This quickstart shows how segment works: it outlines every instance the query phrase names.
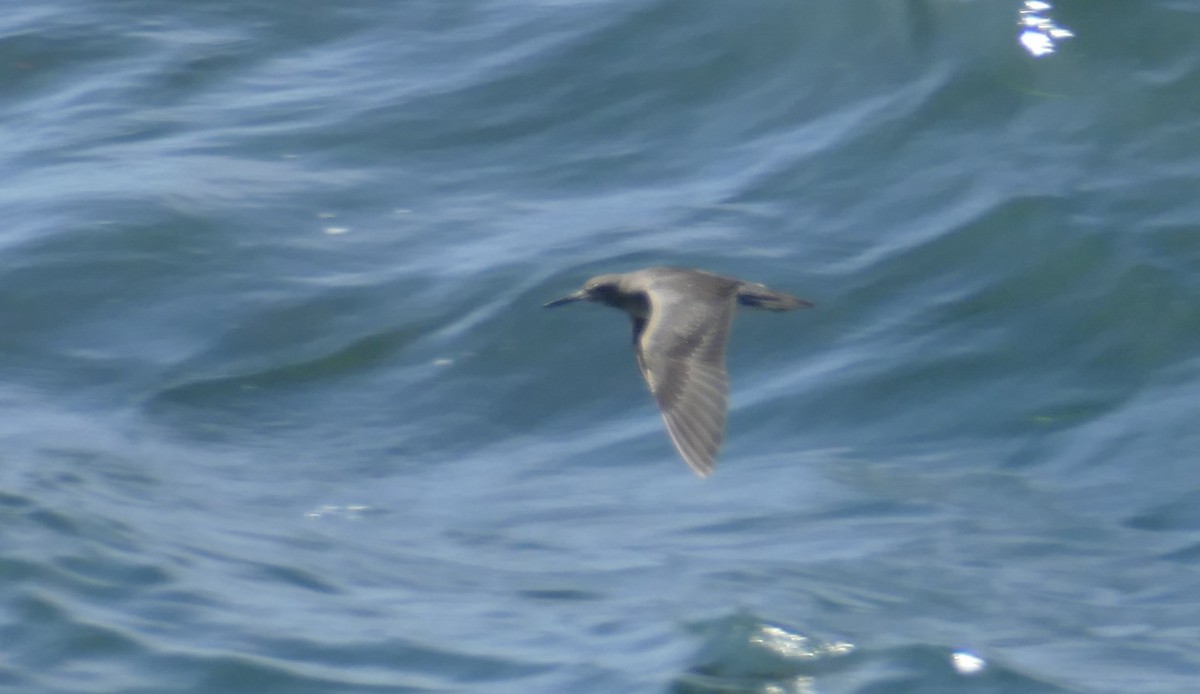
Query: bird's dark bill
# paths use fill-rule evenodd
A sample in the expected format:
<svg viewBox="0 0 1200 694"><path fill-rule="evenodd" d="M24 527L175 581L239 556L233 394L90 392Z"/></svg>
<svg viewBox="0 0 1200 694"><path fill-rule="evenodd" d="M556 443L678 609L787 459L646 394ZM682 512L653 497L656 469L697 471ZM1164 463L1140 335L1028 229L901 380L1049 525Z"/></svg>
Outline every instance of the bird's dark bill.
<svg viewBox="0 0 1200 694"><path fill-rule="evenodd" d="M583 300L587 297L584 292L578 292L573 294L554 300L544 304L544 307L549 308L558 306Z"/></svg>

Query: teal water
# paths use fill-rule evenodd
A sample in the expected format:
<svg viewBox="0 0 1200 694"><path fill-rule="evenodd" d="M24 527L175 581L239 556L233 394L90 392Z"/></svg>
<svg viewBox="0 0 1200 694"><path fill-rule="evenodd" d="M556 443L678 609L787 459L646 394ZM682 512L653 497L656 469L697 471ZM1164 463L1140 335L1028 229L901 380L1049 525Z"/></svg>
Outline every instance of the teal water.
<svg viewBox="0 0 1200 694"><path fill-rule="evenodd" d="M1193 2L1060 2L1038 13L1030 3L945 0L739 3L698 0L539 2L148 3L51 0L0 15L0 297L0 692L465 692L990 692L1193 692L1200 669L1200 195L1200 10ZM627 319L603 308L540 309L593 274L660 264L695 266L754 280L816 301L816 311L739 316L729 355L733 399L726 445L713 478L694 478L672 449L630 354ZM1040 58L1021 45L1019 22L1037 16L1073 33Z"/></svg>

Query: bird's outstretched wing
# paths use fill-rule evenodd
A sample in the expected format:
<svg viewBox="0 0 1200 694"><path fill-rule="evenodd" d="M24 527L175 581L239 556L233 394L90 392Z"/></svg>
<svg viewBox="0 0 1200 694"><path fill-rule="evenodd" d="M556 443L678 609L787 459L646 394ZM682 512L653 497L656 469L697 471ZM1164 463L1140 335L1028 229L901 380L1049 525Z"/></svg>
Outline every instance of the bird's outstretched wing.
<svg viewBox="0 0 1200 694"><path fill-rule="evenodd" d="M650 291L650 316L642 323L634 322L637 360L643 376L658 405L673 443L688 465L699 475L706 476L715 468L717 452L723 439L726 416L728 382L725 364L725 348L735 310L736 284L731 281L728 287L720 287L704 297L685 291Z"/></svg>

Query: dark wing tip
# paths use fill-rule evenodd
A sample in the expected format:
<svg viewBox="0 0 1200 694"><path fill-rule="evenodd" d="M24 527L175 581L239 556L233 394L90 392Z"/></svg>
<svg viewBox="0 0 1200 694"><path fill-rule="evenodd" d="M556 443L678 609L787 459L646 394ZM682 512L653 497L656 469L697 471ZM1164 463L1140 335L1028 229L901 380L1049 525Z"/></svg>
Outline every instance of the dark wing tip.
<svg viewBox="0 0 1200 694"><path fill-rule="evenodd" d="M723 440L726 412L724 370L719 367L706 369L696 369L691 375L689 387L683 388L670 399L662 397L661 391L656 397L667 431L676 449L684 460L697 475L705 477L712 473L716 465L716 457Z"/></svg>
<svg viewBox="0 0 1200 694"><path fill-rule="evenodd" d="M700 477L708 477L716 467L716 455L721 443L722 433L721 428L714 422L705 422L691 416L675 411L662 411L668 433L676 449L687 465Z"/></svg>
<svg viewBox="0 0 1200 694"><path fill-rule="evenodd" d="M708 478L715 469L716 464L716 460L711 458L705 459L692 459L685 457L684 460L692 471L700 478Z"/></svg>

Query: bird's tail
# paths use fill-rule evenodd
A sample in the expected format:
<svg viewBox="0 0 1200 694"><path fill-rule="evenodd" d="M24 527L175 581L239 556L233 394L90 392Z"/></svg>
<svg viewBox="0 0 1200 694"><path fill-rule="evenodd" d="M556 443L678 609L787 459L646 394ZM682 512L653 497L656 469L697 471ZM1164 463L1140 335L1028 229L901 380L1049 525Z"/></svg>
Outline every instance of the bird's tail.
<svg viewBox="0 0 1200 694"><path fill-rule="evenodd" d="M786 294L772 290L764 285L755 283L743 283L738 290L738 300L741 305L761 309L775 311L785 311L800 308L806 308L814 306L811 302Z"/></svg>

